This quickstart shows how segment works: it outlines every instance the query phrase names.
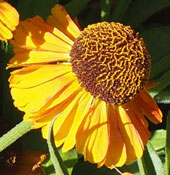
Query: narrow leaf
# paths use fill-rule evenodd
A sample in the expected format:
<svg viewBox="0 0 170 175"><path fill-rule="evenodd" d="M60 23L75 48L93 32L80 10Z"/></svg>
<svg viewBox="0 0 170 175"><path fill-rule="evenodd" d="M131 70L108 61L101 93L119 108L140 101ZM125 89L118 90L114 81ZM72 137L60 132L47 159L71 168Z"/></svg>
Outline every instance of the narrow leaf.
<svg viewBox="0 0 170 175"><path fill-rule="evenodd" d="M138 160L138 163L140 175L164 175L164 171L162 163L157 153L154 149L151 143L148 143L147 145L147 149L146 149L142 158Z"/></svg>
<svg viewBox="0 0 170 175"><path fill-rule="evenodd" d="M166 7L170 6L170 1L168 0L134 0L132 4L128 10L128 11L125 15L124 22L127 24L129 24L134 27L139 25L140 24L149 17L155 13Z"/></svg>
<svg viewBox="0 0 170 175"><path fill-rule="evenodd" d="M156 174L157 175L165 175L165 174L162 162L154 148L152 144L150 142L147 144L147 148L153 164ZM150 174L152 174L151 172Z"/></svg>
<svg viewBox="0 0 170 175"><path fill-rule="evenodd" d="M123 16L124 15L132 0L117 0L116 3L115 9L114 7L112 14L111 15L111 20L116 21L121 21Z"/></svg>
<svg viewBox="0 0 170 175"><path fill-rule="evenodd" d="M101 13L101 17L102 21L109 21L111 9L111 0L102 0L100 1Z"/></svg>
<svg viewBox="0 0 170 175"><path fill-rule="evenodd" d="M169 45L170 41L170 25L166 26L160 27L158 27L150 29L142 33L141 34L141 35L144 39L146 45L152 57L152 63L155 64L155 63L166 55L169 55L170 53Z"/></svg>
<svg viewBox="0 0 170 175"><path fill-rule="evenodd" d="M157 62L153 62L152 64L151 77L152 78L153 78L157 76L161 73L164 72L170 68L170 54L167 55L162 57L160 57L160 58Z"/></svg>
<svg viewBox="0 0 170 175"><path fill-rule="evenodd" d="M159 103L170 104L170 87L168 86L169 87L165 89L158 93L159 94L155 96L154 99Z"/></svg>
<svg viewBox="0 0 170 175"><path fill-rule="evenodd" d="M24 0L19 0L18 3L18 4L17 8L20 14L22 20L26 19L24 18L32 17L38 15L39 15L44 18L45 18L50 14L51 10L51 9L54 5L58 3L58 0L26 0L22 1Z"/></svg>
<svg viewBox="0 0 170 175"><path fill-rule="evenodd" d="M60 156L57 150L58 149L54 150L53 147L51 140L51 134L53 126L54 123L57 118L60 114L59 114L51 121L48 131L48 135L47 142L50 154L51 160L53 164L55 171L57 175L68 175L68 173Z"/></svg>
<svg viewBox="0 0 170 175"><path fill-rule="evenodd" d="M166 81L170 79L170 70L169 70L166 72L161 76L160 77L160 78L155 81L159 82L159 84L155 87L149 90L150 93L152 97L156 96L158 93L164 89L169 85L170 85L170 81Z"/></svg>
<svg viewBox="0 0 170 175"><path fill-rule="evenodd" d="M74 18L83 10L90 1L91 0L82 0L84 1L76 0L72 0L72 1L65 5L65 7L71 17Z"/></svg>

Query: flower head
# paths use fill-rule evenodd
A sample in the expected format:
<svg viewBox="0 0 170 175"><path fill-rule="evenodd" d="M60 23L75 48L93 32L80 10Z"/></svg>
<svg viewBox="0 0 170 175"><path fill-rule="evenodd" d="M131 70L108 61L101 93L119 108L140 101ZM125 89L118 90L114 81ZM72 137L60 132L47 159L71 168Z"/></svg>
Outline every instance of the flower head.
<svg viewBox="0 0 170 175"><path fill-rule="evenodd" d="M46 24L40 17L35 17L21 22L14 33L14 39L10 42L13 44L15 54L9 63L8 68L20 68L12 72L9 79L14 105L20 110L25 112L24 120L34 122L33 128L42 128L43 137L47 139L47 133L50 122L57 114L62 114L56 119L53 130L56 147L62 146L64 152L76 147L77 151L84 154L84 158L92 163L97 163L99 168L104 164L110 168L119 167L133 160L141 157L145 146L150 136L148 129L148 123L144 116L156 124L162 121L162 113L155 102L146 90L150 73L151 59L142 38L129 27L118 23L109 23L105 22L89 25L82 31L79 29L62 6L56 5L52 10L52 15L48 17Z"/></svg>
<svg viewBox="0 0 170 175"><path fill-rule="evenodd" d="M8 41L7 40L12 38L13 36L12 31L14 31L19 22L19 15L15 8L13 7L8 3L2 0L0 0L0 40L4 41Z"/></svg>

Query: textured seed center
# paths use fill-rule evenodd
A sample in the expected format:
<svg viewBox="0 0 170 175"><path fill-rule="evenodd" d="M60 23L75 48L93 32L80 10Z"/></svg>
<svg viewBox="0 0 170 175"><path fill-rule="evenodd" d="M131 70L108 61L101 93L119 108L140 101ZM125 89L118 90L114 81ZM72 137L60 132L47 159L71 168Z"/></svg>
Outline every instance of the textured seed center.
<svg viewBox="0 0 170 175"><path fill-rule="evenodd" d="M103 22L101 23L93 24L84 29L80 35L75 41L70 54L73 72L76 74L81 85L96 98L103 100L107 103L115 105L123 104L131 100L134 96L138 94L140 90L144 88L149 79L151 63L151 58L145 46L143 39L139 37L138 33L136 33L129 26L125 26L119 23L111 23Z"/></svg>

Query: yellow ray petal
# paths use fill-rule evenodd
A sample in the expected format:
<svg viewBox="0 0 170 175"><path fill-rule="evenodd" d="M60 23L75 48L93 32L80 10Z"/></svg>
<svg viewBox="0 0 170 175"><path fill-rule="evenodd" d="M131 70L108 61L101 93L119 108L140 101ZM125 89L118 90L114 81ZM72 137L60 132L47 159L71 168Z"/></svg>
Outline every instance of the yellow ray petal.
<svg viewBox="0 0 170 175"><path fill-rule="evenodd" d="M51 13L52 11L52 15L51 15L47 18L47 22L52 25L56 27L71 39L74 41L80 34L80 30L79 29L70 17L66 10L65 11L64 7L58 4L53 7Z"/></svg>
<svg viewBox="0 0 170 175"><path fill-rule="evenodd" d="M40 28L44 29L46 31L50 31L50 33L52 33L59 39L64 41L68 44L72 46L73 45L73 41L66 35L64 34L62 30L60 30L52 25L52 26L45 22L45 23L40 21L43 21L39 19L41 17L36 16L38 17L33 17L37 20L33 20L32 23Z"/></svg>
<svg viewBox="0 0 170 175"><path fill-rule="evenodd" d="M21 89L34 87L42 84L61 76L68 73L72 71L72 70L70 65L58 64L54 65L54 64L52 65L34 65L17 70L11 72L11 75L9 79L10 85L11 88L16 87L14 88L19 88Z"/></svg>
<svg viewBox="0 0 170 175"><path fill-rule="evenodd" d="M8 3L2 0L0 0L0 21L2 21L2 23L6 25L9 29L13 31L18 24L19 22L19 15L15 8L13 7Z"/></svg>
<svg viewBox="0 0 170 175"><path fill-rule="evenodd" d="M11 39L13 36L12 31L15 30L15 29L19 22L19 15L15 8L13 7L8 3L2 0L0 0L0 40L5 41L7 41L7 39Z"/></svg>
<svg viewBox="0 0 170 175"><path fill-rule="evenodd" d="M108 121L109 135L110 139L109 142L109 146L107 154L105 159L105 165L110 168L114 168L114 166L120 167L121 166L124 164L125 164L127 156L126 154L126 150L125 143L121 134L121 133L118 122L118 117L119 117L115 109L115 107L112 107L110 104L108 107Z"/></svg>
<svg viewBox="0 0 170 175"><path fill-rule="evenodd" d="M11 93L14 100L14 105L21 110L27 113L31 113L38 112L42 107L46 105L48 101L56 95L59 91L68 86L69 86L70 83L74 81L75 77L72 73L68 73L62 76L57 77L57 72L56 74L56 78L31 88L23 89L17 87L16 89L15 87L11 89Z"/></svg>
<svg viewBox="0 0 170 175"><path fill-rule="evenodd" d="M141 143L143 144L143 148L144 150L144 146L148 143L147 142L150 136L150 133L148 129L146 124L145 123L147 122L142 113L140 113L140 112L136 106L136 104L132 102L129 103L125 105L126 111L132 122L139 136L139 140L141 140Z"/></svg>
<svg viewBox="0 0 170 175"><path fill-rule="evenodd" d="M68 62L70 61L70 57L68 53L64 52L55 52L51 51L31 50L32 51L24 50L26 51L21 50L23 51L16 54L11 58L7 67L7 69L11 68L24 66L34 64L39 64L50 63L59 61L60 62L65 61L63 62Z"/></svg>
<svg viewBox="0 0 170 175"><path fill-rule="evenodd" d="M134 99L138 107L146 116L149 120L156 124L162 122L162 118L163 116L161 111L158 106L154 100L149 94L146 90L142 90L144 91L141 91L139 95Z"/></svg>
<svg viewBox="0 0 170 175"><path fill-rule="evenodd" d="M38 123L47 123L54 117L58 114L65 110L65 109L73 100L77 95L78 94L82 91L82 86L81 88L77 81L74 81L67 86L62 89L52 98L37 112L33 113L28 113L24 115L24 120L29 121L36 121L37 125L35 126L39 126ZM53 116L52 118L50 117Z"/></svg>
<svg viewBox="0 0 170 175"><path fill-rule="evenodd" d="M134 125L131 120L130 117L124 108L121 105L117 107L119 115L118 119L119 125L121 132L122 135L126 146L127 158L127 163L131 161L141 157L143 153L143 146L140 139L139 140L139 136L134 126Z"/></svg>
<svg viewBox="0 0 170 175"><path fill-rule="evenodd" d="M107 116L106 105L104 101L100 101L95 103L94 109L87 115L81 125L77 134L77 149L80 153L84 152L85 161L86 160L87 160L93 163L97 163L101 161L105 158L107 152L109 140L108 135L107 120Z"/></svg>
<svg viewBox="0 0 170 175"><path fill-rule="evenodd" d="M54 125L54 129L55 143L58 148L61 144L63 144L65 140L69 133L72 126L71 124L74 122L77 109L79 105L81 97L84 96L84 92L85 94L87 93L82 91L78 93L77 94L74 99L73 98L71 102L70 100L68 104L65 108L63 112L60 117L57 118L55 123ZM74 148L75 143L73 137L73 145L72 145ZM72 148L71 147L67 148L68 150Z"/></svg>
<svg viewBox="0 0 170 175"><path fill-rule="evenodd" d="M33 121L37 123L37 127L38 125L38 123L46 123L50 122L50 120L60 113L64 111L67 107L73 100L77 95L77 94L81 93L82 94L83 89L79 85L77 81L74 81L67 86L62 89L52 98L38 111L34 113L26 113L24 116L24 120L29 121Z"/></svg>
<svg viewBox="0 0 170 175"><path fill-rule="evenodd" d="M21 22L17 29L14 33L14 38L15 39L11 40L11 43L14 47L14 51L16 54L9 62L9 64L14 64L9 66L10 67L14 66L18 64L28 64L48 62L65 61L69 61L70 57L69 54L73 43L70 39L57 29L47 24L39 17L33 17L35 18L24 20L26 21Z"/></svg>
<svg viewBox="0 0 170 175"><path fill-rule="evenodd" d="M60 31L52 26L51 26L44 22L42 18L38 16L35 16L37 17L27 19L24 21L20 22L19 26L18 26L16 31L14 33L14 39L16 40L12 40L12 44L15 44L19 46L26 46L30 48L42 48L43 50L43 46L42 44L46 42L47 43L52 45L50 46L60 45L58 46L62 45L62 47L67 48L73 45L73 41L72 41L65 35ZM49 47L45 49L47 50L51 48ZM22 37L22 40L19 39Z"/></svg>
<svg viewBox="0 0 170 175"><path fill-rule="evenodd" d="M0 22L0 34L1 40L6 41L7 39L11 39L13 35L12 34L12 33L5 25L1 23L1 20Z"/></svg>
<svg viewBox="0 0 170 175"><path fill-rule="evenodd" d="M72 148L73 148L76 143L76 137L77 131L82 121L89 110L90 107L93 99L94 98L90 95L91 94L86 92L86 93L83 94L80 99L79 103L77 107L76 112L74 116L74 120L73 121L69 132L66 138L62 149L64 153L65 152L66 152ZM64 130L64 127L63 128Z"/></svg>

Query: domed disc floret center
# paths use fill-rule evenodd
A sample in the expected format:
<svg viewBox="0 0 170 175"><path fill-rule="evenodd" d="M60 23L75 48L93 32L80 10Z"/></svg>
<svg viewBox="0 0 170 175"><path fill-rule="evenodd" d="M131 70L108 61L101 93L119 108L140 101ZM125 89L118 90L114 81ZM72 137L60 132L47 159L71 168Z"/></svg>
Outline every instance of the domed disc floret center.
<svg viewBox="0 0 170 175"><path fill-rule="evenodd" d="M75 73L80 83L91 95L104 101L107 103L116 105L123 104L127 102L133 98L145 86L148 81L150 73L151 60L150 55L147 50L144 43L142 38L139 38L138 33L135 33L129 26L125 26L119 23L111 23L103 22L101 23L93 24L84 29L80 35L75 41L70 54L73 72Z"/></svg>

